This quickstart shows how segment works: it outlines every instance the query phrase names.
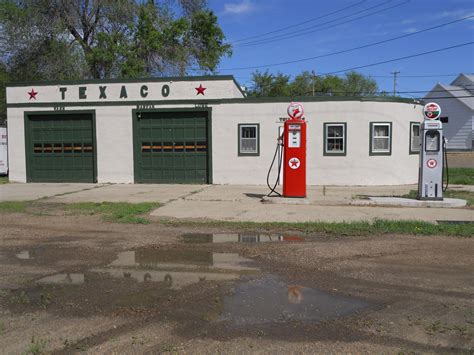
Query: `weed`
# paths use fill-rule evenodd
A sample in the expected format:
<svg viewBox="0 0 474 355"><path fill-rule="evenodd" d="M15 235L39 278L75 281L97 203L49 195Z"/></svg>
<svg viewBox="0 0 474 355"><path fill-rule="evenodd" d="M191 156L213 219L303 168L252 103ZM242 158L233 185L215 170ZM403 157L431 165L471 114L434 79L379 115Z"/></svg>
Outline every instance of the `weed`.
<svg viewBox="0 0 474 355"><path fill-rule="evenodd" d="M19 294L11 296L10 299L10 303L14 304L23 305L30 304L31 301L29 296L23 291L22 290Z"/></svg>
<svg viewBox="0 0 474 355"><path fill-rule="evenodd" d="M147 224L151 222L147 219L139 216L148 213L152 210L159 207L159 203L146 202L142 203L135 203L119 202L115 203L109 202L96 203L86 202L84 203L78 203L67 205L66 208L73 212L91 215L97 214L102 215L105 220L121 223Z"/></svg>
<svg viewBox="0 0 474 355"><path fill-rule="evenodd" d="M49 305L51 302L51 296L48 294L40 294L40 298L39 303L40 307L46 309Z"/></svg>
<svg viewBox="0 0 474 355"><path fill-rule="evenodd" d="M5 184L9 183L9 181L8 177L4 176L1 176L0 179L0 184Z"/></svg>
<svg viewBox="0 0 474 355"><path fill-rule="evenodd" d="M25 354L42 354L46 353L46 346L48 342L47 340L43 339L37 339L33 336L31 340L30 346L28 348L24 353Z"/></svg>
<svg viewBox="0 0 474 355"><path fill-rule="evenodd" d="M173 353L177 353L182 352L183 348L182 346L172 345L166 345L162 347L161 351L167 353L165 352Z"/></svg>
<svg viewBox="0 0 474 355"><path fill-rule="evenodd" d="M26 212L27 207L30 203L30 201L2 201L4 202L0 202L0 213L22 213Z"/></svg>
<svg viewBox="0 0 474 355"><path fill-rule="evenodd" d="M3 321L0 321L0 336L4 334L5 333L5 329L6 329L5 325Z"/></svg>

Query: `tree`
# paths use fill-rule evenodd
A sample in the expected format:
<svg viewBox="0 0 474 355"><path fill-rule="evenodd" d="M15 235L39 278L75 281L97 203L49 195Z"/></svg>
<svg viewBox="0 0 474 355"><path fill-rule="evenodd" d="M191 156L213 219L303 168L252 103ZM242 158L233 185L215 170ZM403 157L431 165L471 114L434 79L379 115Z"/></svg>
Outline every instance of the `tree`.
<svg viewBox="0 0 474 355"><path fill-rule="evenodd" d="M76 76L96 78L154 76L178 74L184 76L191 67L196 67L205 72L214 72L222 57L231 54L231 46L224 43L225 37L217 22L216 16L208 10L204 0L149 1L142 3L131 0L5 0L0 3L0 42L2 46L1 59L14 74L14 78L18 75L23 79L25 73L31 74L31 80L46 77L52 79L75 78Z"/></svg>
<svg viewBox="0 0 474 355"><path fill-rule="evenodd" d="M253 87L249 90L248 95L255 97L269 97L288 96L290 93L290 88L289 84L290 76L279 73L275 75L268 72L268 70L263 73L257 71L252 74Z"/></svg>
<svg viewBox="0 0 474 355"><path fill-rule="evenodd" d="M5 85L8 81L9 80L8 73L5 66L1 63L0 64L0 125L3 125L6 120L6 100Z"/></svg>
<svg viewBox="0 0 474 355"><path fill-rule="evenodd" d="M259 97L264 96L312 96L314 91L314 96L345 96L349 97L360 96L372 96L377 95L378 87L376 81L371 78L356 72L347 72L344 77L339 77L334 75L320 76L315 75L311 72L305 71L295 77L293 81L290 81L290 76L279 73L274 75L267 71L263 73L257 71L252 74L253 87L249 92L249 96Z"/></svg>

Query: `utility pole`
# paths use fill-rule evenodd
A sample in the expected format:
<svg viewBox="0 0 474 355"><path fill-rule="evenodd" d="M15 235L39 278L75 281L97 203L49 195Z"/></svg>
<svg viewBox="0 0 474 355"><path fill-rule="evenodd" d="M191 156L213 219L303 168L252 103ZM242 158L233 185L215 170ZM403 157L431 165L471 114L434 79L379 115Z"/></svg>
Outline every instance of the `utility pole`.
<svg viewBox="0 0 474 355"><path fill-rule="evenodd" d="M397 79L397 75L401 72L399 71L395 71L390 73L393 75L394 75L393 92L393 96L396 96L396 89Z"/></svg>
<svg viewBox="0 0 474 355"><path fill-rule="evenodd" d="M312 70L312 95L314 98L315 94L315 79L316 75L314 70Z"/></svg>

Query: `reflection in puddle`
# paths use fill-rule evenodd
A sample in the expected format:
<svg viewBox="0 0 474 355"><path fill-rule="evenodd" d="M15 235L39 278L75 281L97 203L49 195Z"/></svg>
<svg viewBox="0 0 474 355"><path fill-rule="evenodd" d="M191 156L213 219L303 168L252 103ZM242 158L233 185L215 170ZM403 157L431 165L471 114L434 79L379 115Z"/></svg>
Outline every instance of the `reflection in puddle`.
<svg viewBox="0 0 474 355"><path fill-rule="evenodd" d="M173 289L179 289L186 286L208 280L218 281L233 280L239 278L241 272L256 272L259 270L252 266L252 260L241 257L237 254L227 253L215 253L207 251L142 249L135 251L127 251L119 253L116 260L111 263L107 268L92 270L96 272L106 273L114 278L132 279L138 282L164 282L164 285Z"/></svg>
<svg viewBox="0 0 474 355"><path fill-rule="evenodd" d="M230 243L234 242L241 243L255 243L278 242L301 242L305 240L303 237L294 235L263 234L239 233L225 233L203 234L196 233L194 234L186 234L182 236L185 243Z"/></svg>
<svg viewBox="0 0 474 355"><path fill-rule="evenodd" d="M368 303L352 298L333 295L325 292L296 285L288 285L280 280L275 276L269 275L241 283L236 286L234 295L224 298L224 309L221 320L229 320L239 325L246 324L259 324L295 320L309 322L317 322L350 314L368 307Z"/></svg>
<svg viewBox="0 0 474 355"><path fill-rule="evenodd" d="M38 283L55 284L80 284L84 283L85 279L84 274L67 274L63 273L45 277L37 281Z"/></svg>
<svg viewBox="0 0 474 355"><path fill-rule="evenodd" d="M110 264L111 267L121 266L145 268L154 269L154 268L189 269L203 268L213 270L217 269L238 271L243 270L258 270L250 265L254 262L250 259L244 258L234 253L216 253L208 251L192 250L169 250L143 249L135 251L128 251L119 253L117 259Z"/></svg>
<svg viewBox="0 0 474 355"><path fill-rule="evenodd" d="M29 251L21 251L21 252L16 254L16 258L24 260L27 260L31 258L30 255Z"/></svg>

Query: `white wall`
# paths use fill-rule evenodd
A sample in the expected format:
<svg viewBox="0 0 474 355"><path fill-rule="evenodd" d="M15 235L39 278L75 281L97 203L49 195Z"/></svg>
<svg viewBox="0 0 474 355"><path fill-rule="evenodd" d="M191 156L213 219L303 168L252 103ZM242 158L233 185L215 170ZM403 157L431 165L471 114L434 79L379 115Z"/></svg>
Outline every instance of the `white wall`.
<svg viewBox="0 0 474 355"><path fill-rule="evenodd" d="M338 101L334 102L304 102L307 122L307 185L379 185L412 184L417 182L419 155L409 155L409 137L410 121L421 121L422 109L420 105L402 103L378 102ZM285 117L288 103L256 103L242 104L217 105L213 111L213 163L215 184L265 184L267 172L275 150L279 117ZM347 156L323 156L323 126L324 122L347 122ZM369 123L381 121L393 122L392 156L369 156ZM238 123L260 123L260 157L238 156L237 127Z"/></svg>
<svg viewBox="0 0 474 355"><path fill-rule="evenodd" d="M403 103L379 102L337 101L333 102L308 102L304 103L308 123L307 174L307 185L392 185L417 183L418 155L409 155L409 133L410 121L421 121L422 113L422 106ZM288 103L238 103L217 104L212 106L212 137L213 183L218 184L266 184L266 175L275 150L279 117L286 117L286 110ZM98 183L134 183L133 160L132 106L79 106L66 108L65 113L76 110L96 110ZM8 108L8 124L10 167L10 180L20 182L26 182L24 115L25 108ZM323 156L323 126L324 122L347 122L347 155L334 157ZM369 122L388 121L393 123L392 156L369 156ZM260 157L238 156L238 123L260 123ZM195 107L191 104L186 105L159 105L158 109L182 107ZM51 111L53 107L35 108L29 111Z"/></svg>

